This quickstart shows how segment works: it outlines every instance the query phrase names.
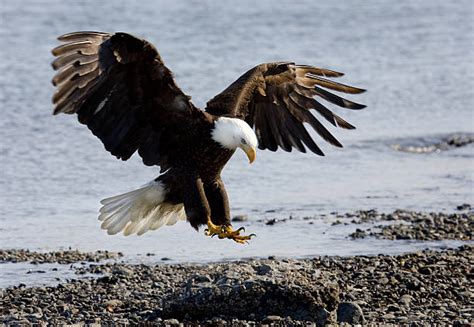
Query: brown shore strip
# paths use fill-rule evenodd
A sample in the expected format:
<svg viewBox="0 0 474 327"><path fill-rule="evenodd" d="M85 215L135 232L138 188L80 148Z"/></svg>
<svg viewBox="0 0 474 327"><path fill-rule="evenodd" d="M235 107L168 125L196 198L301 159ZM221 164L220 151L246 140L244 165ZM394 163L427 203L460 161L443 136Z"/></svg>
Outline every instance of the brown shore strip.
<svg viewBox="0 0 474 327"><path fill-rule="evenodd" d="M97 262L109 259L116 259L121 257L124 255L119 252L112 252L104 250L101 250L93 252L83 252L76 250L70 250L46 252L39 252L21 249L0 249L0 263L5 262L9 262L13 263L20 262L29 262L33 264L51 263L68 264L79 262Z"/></svg>
<svg viewBox="0 0 474 327"><path fill-rule="evenodd" d="M318 257L304 260L286 259L263 259L201 265L166 264L154 265L132 265L119 263L91 264L77 272L98 273L97 278L71 281L54 287L28 287L20 286L1 290L0 321L5 325L46 323L55 324L136 324L146 322L155 325L183 325L246 326L264 325L293 326L322 325L336 323L392 324L417 326L432 324L467 326L473 322L474 255L472 246L466 245L459 248L440 251L429 250L394 256Z"/></svg>

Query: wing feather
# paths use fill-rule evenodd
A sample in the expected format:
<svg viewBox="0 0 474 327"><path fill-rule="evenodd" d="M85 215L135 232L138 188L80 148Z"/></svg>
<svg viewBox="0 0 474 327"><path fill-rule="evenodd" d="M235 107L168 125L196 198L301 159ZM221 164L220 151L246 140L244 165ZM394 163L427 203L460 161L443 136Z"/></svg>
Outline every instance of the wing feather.
<svg viewBox="0 0 474 327"><path fill-rule="evenodd" d="M288 131L291 138L292 145L299 151L305 153L306 149L301 141L302 129L304 130L304 126L303 126L296 120L294 116L290 115L289 115L287 120L285 122L285 126Z"/></svg>
<svg viewBox="0 0 474 327"><path fill-rule="evenodd" d="M66 34L57 38L64 43L51 50L56 58L51 65L58 71L51 82L58 88L52 99L55 105L54 114L63 113L70 114L77 113L79 122L86 125L103 143L106 149L118 158L126 160L137 151L146 165L160 165L163 170L168 168L171 149L179 147L180 140L175 136L178 130L181 137L192 139L200 124L206 123L205 114L196 108L176 84L171 72L164 64L156 49L149 43L125 33L107 33L86 31Z"/></svg>
<svg viewBox="0 0 474 327"><path fill-rule="evenodd" d="M318 119L309 110L313 109L332 125L346 129L356 128L316 100L319 98L343 108L357 110L364 108L364 105L348 100L330 92L325 89L351 94L359 94L366 90L326 79L343 76L343 74L332 70L304 65L297 65L287 62L265 63L255 67L243 75L225 90L207 103L206 111L215 115L226 115L241 118L255 128L260 148L274 151L279 147L286 151L295 148L302 152L306 151L304 145L316 154L324 155L308 133L304 124L308 124L327 142L337 147L343 146Z"/></svg>
<svg viewBox="0 0 474 327"><path fill-rule="evenodd" d="M289 97L287 99L287 105L291 110L294 116L296 116L295 112L299 112L302 117L301 118L302 121L310 124L317 133L325 140L329 143L337 147L342 147L342 144L325 128L323 124L322 124L305 108L300 106L296 103Z"/></svg>
<svg viewBox="0 0 474 327"><path fill-rule="evenodd" d="M70 43L65 44L58 46L51 51L54 56L69 55L75 53L79 53L83 55L92 55L96 53L97 43L87 40L81 41Z"/></svg>
<svg viewBox="0 0 474 327"><path fill-rule="evenodd" d="M337 91L352 94L359 94L365 92L365 90L363 89L354 87L340 83L335 82L327 79L321 78L316 75L309 73L305 75L312 80L316 84L323 87Z"/></svg>
<svg viewBox="0 0 474 327"><path fill-rule="evenodd" d="M53 69L57 70L62 67L67 67L74 64L78 65L82 65L94 62L97 62L99 58L98 54L86 55L85 55L78 53L72 53L72 54L61 56L55 59L52 63L52 65Z"/></svg>
<svg viewBox="0 0 474 327"><path fill-rule="evenodd" d="M318 76L327 77L333 77L335 78L343 76L344 74L339 72L327 69L321 68L305 65L293 65L297 72L298 76L303 76L307 74L313 74Z"/></svg>
<svg viewBox="0 0 474 327"><path fill-rule="evenodd" d="M59 41L66 42L89 41L93 41L97 43L102 43L100 42L104 41L112 35L109 33L90 31L78 31L80 32L75 32L64 34L62 35L57 38Z"/></svg>
<svg viewBox="0 0 474 327"><path fill-rule="evenodd" d="M79 63L68 66L64 69L60 70L53 78L52 82L54 86L58 86L60 84L64 82L73 79L74 75L78 75L82 76L88 74L97 69L99 65L97 61L93 61L93 62L82 64Z"/></svg>
<svg viewBox="0 0 474 327"><path fill-rule="evenodd" d="M365 105L359 104L343 98L336 95L314 85L313 89L316 95L326 100L327 101L337 105L344 108L357 110L365 108Z"/></svg>

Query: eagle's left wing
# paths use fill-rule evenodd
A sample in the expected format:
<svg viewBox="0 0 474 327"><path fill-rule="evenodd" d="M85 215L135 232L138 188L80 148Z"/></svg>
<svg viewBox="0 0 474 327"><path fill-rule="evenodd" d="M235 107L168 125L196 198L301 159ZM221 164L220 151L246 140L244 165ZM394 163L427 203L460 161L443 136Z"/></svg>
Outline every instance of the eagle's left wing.
<svg viewBox="0 0 474 327"><path fill-rule="evenodd" d="M320 155L324 155L304 127L304 123L310 124L315 131L324 139L335 146L342 147L338 140L324 127L316 117L311 114L310 109L316 110L319 114L333 125L348 129L356 128L344 120L312 97L317 97L344 108L351 109L361 109L365 106L340 97L324 89L354 94L365 92L364 90L332 81L325 77L338 77L344 75L331 70L285 62L283 63L270 63L258 65L243 75L225 90L207 103L206 111L215 115L226 115L244 119L250 126L254 127L259 143L259 148L274 151L279 147L286 151L290 151L293 147L302 152L306 152L305 145L313 152Z"/></svg>
<svg viewBox="0 0 474 327"><path fill-rule="evenodd" d="M58 88L52 99L55 105L54 114L63 113L70 114L77 113L79 121L84 124L103 142L105 149L118 158L127 161L137 150L146 165L160 165L163 171L168 169L173 162L177 147L195 138L194 131L200 129L204 114L192 104L189 97L175 83L172 72L166 67L157 50L151 43L125 33L75 32L58 37L64 43L52 50L56 58L52 65L58 72L53 79L53 84Z"/></svg>

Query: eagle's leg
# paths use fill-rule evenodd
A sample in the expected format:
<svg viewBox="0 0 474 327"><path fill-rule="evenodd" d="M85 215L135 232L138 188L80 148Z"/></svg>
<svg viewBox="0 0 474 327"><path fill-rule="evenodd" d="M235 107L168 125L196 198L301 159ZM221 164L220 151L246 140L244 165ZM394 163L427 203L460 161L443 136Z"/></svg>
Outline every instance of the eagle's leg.
<svg viewBox="0 0 474 327"><path fill-rule="evenodd" d="M246 229L242 227L236 230L233 229L231 225L216 225L209 219L207 225L208 227L205 231L206 235L211 237L216 236L220 239L228 238L233 240L238 243L244 244L248 242L256 234L244 235L239 234Z"/></svg>
<svg viewBox="0 0 474 327"><path fill-rule="evenodd" d="M211 217L208 218L207 224L206 235L211 236L217 236L221 239L226 238L231 239L239 243L245 243L250 240L254 234L245 236L239 234L245 229L242 227L236 230L233 229L230 222L230 212L228 199L223 182L220 178L217 178L210 183L204 185L206 195L211 211Z"/></svg>

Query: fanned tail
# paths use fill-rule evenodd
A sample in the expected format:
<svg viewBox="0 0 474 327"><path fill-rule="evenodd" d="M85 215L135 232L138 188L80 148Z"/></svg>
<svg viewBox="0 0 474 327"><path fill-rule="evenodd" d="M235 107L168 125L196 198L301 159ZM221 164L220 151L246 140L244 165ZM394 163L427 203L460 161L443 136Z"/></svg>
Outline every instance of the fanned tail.
<svg viewBox="0 0 474 327"><path fill-rule="evenodd" d="M104 199L101 202L103 205L100 210L99 220L102 221L101 228L107 230L108 234L113 235L122 231L125 236L133 234L141 235L149 230L155 230L164 225L173 225L179 220L186 220L183 204L173 204L165 202L166 189L162 182L158 181L153 181L140 188L120 195Z"/></svg>

